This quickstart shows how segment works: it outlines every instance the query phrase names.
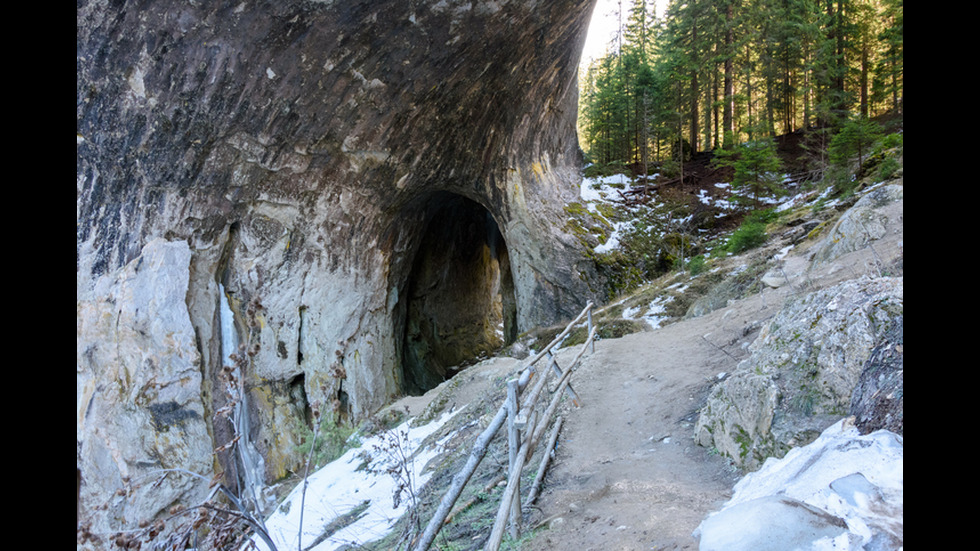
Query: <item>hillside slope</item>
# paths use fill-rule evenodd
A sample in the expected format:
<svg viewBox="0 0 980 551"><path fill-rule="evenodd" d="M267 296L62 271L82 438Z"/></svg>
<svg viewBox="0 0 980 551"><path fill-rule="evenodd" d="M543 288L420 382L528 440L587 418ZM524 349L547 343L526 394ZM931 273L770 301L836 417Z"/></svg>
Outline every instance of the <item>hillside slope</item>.
<svg viewBox="0 0 980 551"><path fill-rule="evenodd" d="M581 407L564 406L564 422L554 461L535 507L525 513L530 532L515 547L535 551L555 549L697 549L697 542L692 533L707 514L717 510L730 498L733 484L744 472L729 458L695 443L694 431L699 412L712 388L751 354L749 346L788 300L853 279L903 278L903 199L886 205L888 215L881 218L883 226L867 236L843 236L842 208L818 229L801 235L797 223L777 230L765 246L719 262L717 270L733 274L751 270L761 291L720 301L721 307L688 308L701 314L659 321L660 328L597 341L594 354L586 354L572 381L582 401ZM485 399L490 388L521 366L508 358L496 358L462 372L450 384L423 397L408 398L394 406L418 413L435 400L445 407L465 404L477 397ZM444 529L453 539L436 541L457 549L481 549L487 533L471 526L493 512L488 507L481 512L462 516ZM624 299L596 313L598 324L611 323L624 317ZM658 283L661 289L692 284L696 278L675 274ZM569 363L579 347L569 346L557 353L559 364ZM889 182L891 190L902 190L902 179ZM725 288L726 277L714 288ZM875 190L866 190L858 196L874 194Z"/></svg>

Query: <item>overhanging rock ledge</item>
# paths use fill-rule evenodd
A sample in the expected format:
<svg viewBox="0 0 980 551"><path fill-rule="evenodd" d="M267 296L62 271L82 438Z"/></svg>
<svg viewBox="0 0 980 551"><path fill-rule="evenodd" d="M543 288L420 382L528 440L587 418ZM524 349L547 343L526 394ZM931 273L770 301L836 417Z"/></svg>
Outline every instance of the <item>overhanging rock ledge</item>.
<svg viewBox="0 0 980 551"><path fill-rule="evenodd" d="M564 205L577 195L582 160L576 138L577 66L594 0L424 1L143 2L82 0L77 4L76 97L77 464L81 478L80 515L94 522L93 530L111 530L153 515L176 501L190 502L202 496L191 484L174 483L140 499L114 494L126 482L155 469L226 470L229 480L241 480L233 460L210 452L233 436L232 428L214 417L226 401L220 375L228 353L236 352L243 364L252 442L261 456L267 484L297 472L303 460L296 451L315 405L338 421L362 419L401 393L432 383L403 369L405 358L449 354L432 343L470 338L453 350L474 351L494 339L486 324L461 336L446 333L472 310L493 312L507 335L574 316L599 288L592 263L564 232ZM460 275L476 280L463 305L428 300L442 283ZM227 300L240 349L222 350L220 309ZM461 236L442 251L424 236Z"/></svg>

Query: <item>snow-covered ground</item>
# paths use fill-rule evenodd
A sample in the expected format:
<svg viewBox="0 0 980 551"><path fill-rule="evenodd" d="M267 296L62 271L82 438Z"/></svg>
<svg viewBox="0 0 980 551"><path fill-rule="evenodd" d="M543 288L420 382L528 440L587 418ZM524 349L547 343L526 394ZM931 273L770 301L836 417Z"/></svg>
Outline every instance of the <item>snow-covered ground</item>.
<svg viewBox="0 0 980 551"><path fill-rule="evenodd" d="M624 193L632 187L630 178L622 174L616 174L611 176L595 178L583 178L580 188L580 195L583 203L591 213L598 214L597 204L602 203L615 203L617 199L621 199L620 192ZM620 247L620 238L623 232L632 227L632 221L612 222L613 231L605 242L596 247L595 251L601 254L610 252Z"/></svg>
<svg viewBox="0 0 980 551"><path fill-rule="evenodd" d="M398 461L398 453L383 450L391 448L392 437L396 438L403 451L412 457L408 464L415 488L421 488L430 478L432 472L422 472L423 467L441 451L442 441L422 449L422 442L458 413L461 409L443 415L425 426L411 428L408 421L384 434L362 440L360 447L349 450L342 456L309 476L302 522L300 516L303 488L301 484L292 491L266 521L267 530L279 550L296 549L301 528L303 548L315 551L328 551L352 544L360 544L384 538L411 506L411 498L403 494L397 506L393 497L399 484L395 478L384 472L393 461ZM355 519L348 519L346 525L320 541L313 548L309 546L322 537L325 527L346 515ZM262 551L269 551L267 546L256 536L253 543ZM370 457L370 467L366 468L364 461Z"/></svg>

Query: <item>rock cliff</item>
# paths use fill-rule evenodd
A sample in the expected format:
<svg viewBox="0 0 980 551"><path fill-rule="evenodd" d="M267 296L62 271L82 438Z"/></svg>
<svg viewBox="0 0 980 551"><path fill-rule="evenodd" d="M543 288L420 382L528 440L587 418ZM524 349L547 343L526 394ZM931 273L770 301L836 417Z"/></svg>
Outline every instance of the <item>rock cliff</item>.
<svg viewBox="0 0 980 551"><path fill-rule="evenodd" d="M574 240L562 235L564 203L577 193L581 163L575 129L577 64L594 0L469 2L460 0L228 2L206 3L83 0L77 4L76 92L77 466L80 477L80 515L100 530L114 529L200 497L195 485L170 481L144 496L115 492L157 469L176 468L208 474L224 471L231 486L248 479L244 471L259 469L260 487L297 471L302 462L296 451L315 409L337 424L362 419L399 394L424 390L442 381L451 366L509 340L531 326L567 318L594 297L595 271ZM259 459L252 464L211 452L237 435L254 447ZM232 406L246 407L245 426L216 414Z"/></svg>

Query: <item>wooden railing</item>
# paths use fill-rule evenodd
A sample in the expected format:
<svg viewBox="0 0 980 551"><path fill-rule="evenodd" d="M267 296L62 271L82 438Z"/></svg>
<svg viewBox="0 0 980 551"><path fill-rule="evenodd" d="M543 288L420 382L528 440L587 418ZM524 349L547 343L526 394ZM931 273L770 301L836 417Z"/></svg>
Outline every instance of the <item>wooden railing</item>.
<svg viewBox="0 0 980 551"><path fill-rule="evenodd" d="M521 472L546 430L563 394L568 393L578 407L579 399L570 384L570 377L588 348L594 350L595 328L592 323L592 305L590 301L580 314L568 324L564 330L530 360L517 378L508 381L505 401L491 422L476 440L466 464L454 477L450 486L414 549L420 551L428 551L466 485L485 455L491 441L506 421L508 428L508 446L509 466L506 486L489 540L484 551L496 551L500 545L509 520L511 537L518 537L521 517L520 488ZM559 367L552 351L584 317L588 319L588 337L572 363L563 370ZM536 420L535 407L551 371L559 377L558 387L544 413ZM550 454L546 451L524 506L532 504L537 495ZM549 358L549 367L534 381L535 366L544 356ZM553 446L562 422L559 416L549 438L548 450ZM523 429L524 438L519 437ZM524 391L523 398L517 401ZM528 389L533 379L534 384Z"/></svg>

